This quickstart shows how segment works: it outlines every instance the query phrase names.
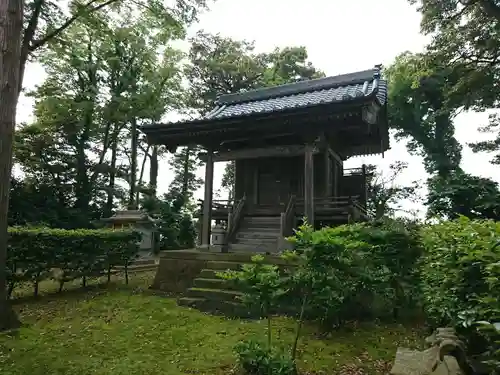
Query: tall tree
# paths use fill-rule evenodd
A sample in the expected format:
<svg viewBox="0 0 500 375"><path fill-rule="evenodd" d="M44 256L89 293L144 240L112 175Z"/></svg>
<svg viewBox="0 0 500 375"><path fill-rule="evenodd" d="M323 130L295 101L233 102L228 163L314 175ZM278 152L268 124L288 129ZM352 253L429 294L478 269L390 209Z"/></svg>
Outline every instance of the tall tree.
<svg viewBox="0 0 500 375"><path fill-rule="evenodd" d="M461 79L454 82L451 89L460 99L465 107L480 109L499 106L500 88L497 78L500 73L500 5L497 0L474 0L470 1L454 0L408 0L412 4L416 4L418 9L422 14L421 28L424 33L432 36L432 41L428 49L436 58L439 63L449 69L460 69Z"/></svg>
<svg viewBox="0 0 500 375"><path fill-rule="evenodd" d="M393 65L386 69L385 74L389 82L389 107L388 111L390 127L395 130L396 139L403 139L408 140L408 150L412 153L424 157L424 165L428 173L437 173L443 177L459 167L461 159L461 146L454 136L454 128L453 119L459 110L450 100L448 94L449 87L459 79L456 71L440 67L427 55L406 52L397 57Z"/></svg>
<svg viewBox="0 0 500 375"><path fill-rule="evenodd" d="M17 99L21 90L26 62L39 50L52 40L64 41L62 33L84 16L93 15L96 11L114 4L118 10L122 10L124 19L138 9L145 9L147 13L156 15L154 22L157 27L160 23L165 26L165 33L170 33L172 24L181 28L195 20L199 9L205 6L205 0L177 0L174 7L168 7L160 0L147 1L147 2L119 0L91 0L84 2L77 0L70 2L67 10L58 0L33 0L24 2L12 0L1 1L2 36L2 77L0 77L2 85L2 107L1 124L2 128L0 154L0 176L2 180L0 190L0 231L7 233L8 199L12 153L12 140L15 123L15 114L17 107ZM5 284L6 234L0 242L0 318L6 317L7 305L4 288ZM86 160L84 153L79 149L79 176L85 184L80 189L87 193L89 186L81 171ZM93 61L83 69L87 75L94 69ZM80 146L84 145L83 140L91 135L83 131L80 135ZM91 90L86 92L87 99L96 99ZM86 109L86 122L91 121L90 110ZM85 199L79 199L79 205L83 207ZM74 42L68 37L66 45L70 45ZM88 108L89 100L86 104ZM15 84L16 88L11 87Z"/></svg>
<svg viewBox="0 0 500 375"><path fill-rule="evenodd" d="M475 0L471 1L451 0L436 1L432 0L409 0L413 4L417 4L419 10L422 14L422 31L426 34L432 35L432 41L428 49L434 55L434 59L447 68L460 71L460 79L454 82L449 91L454 95L458 106L462 106L466 109L484 110L489 109L498 109L500 104L500 85L497 80L500 72L500 4L493 0ZM481 131L492 134L492 139L488 141L470 143L474 152L500 152L500 131L497 115L490 116L489 125L481 127ZM493 162L498 164L498 156L494 156Z"/></svg>
<svg viewBox="0 0 500 375"><path fill-rule="evenodd" d="M21 41L23 22L23 2L19 0L0 0L0 7L0 51L0 177L0 330L3 330L16 327L19 322L8 301L6 291L6 277L7 235L10 180L12 165L12 149L14 132L16 121L16 110L19 91L20 75L19 61L21 57Z"/></svg>
<svg viewBox="0 0 500 375"><path fill-rule="evenodd" d="M318 78L325 75L309 62L306 48L302 46L294 47L277 48L269 53L256 53L254 43L246 40L236 40L200 31L191 41L191 48L189 54L189 63L186 71L186 75L190 83L189 105L201 115L213 108L219 95L232 93L264 87L294 82L306 79ZM230 192L234 184L234 161L226 164L224 175L224 188Z"/></svg>
<svg viewBox="0 0 500 375"><path fill-rule="evenodd" d="M203 180L196 175L197 170L201 164L197 156L198 150L193 147L184 147L175 153L170 163L170 167L174 174L174 178L169 187L168 196L172 199L179 199L183 206L189 208L192 206L192 200L194 192L202 185Z"/></svg>
<svg viewBox="0 0 500 375"><path fill-rule="evenodd" d="M367 166L368 182L368 194L367 209L372 218L376 220L392 216L397 212L402 211L401 201L410 199L415 201L417 197L418 186L416 182L408 186L405 186L397 183L397 180L409 165L405 162L399 161L390 165L389 172L385 174L381 171L377 170L374 165Z"/></svg>

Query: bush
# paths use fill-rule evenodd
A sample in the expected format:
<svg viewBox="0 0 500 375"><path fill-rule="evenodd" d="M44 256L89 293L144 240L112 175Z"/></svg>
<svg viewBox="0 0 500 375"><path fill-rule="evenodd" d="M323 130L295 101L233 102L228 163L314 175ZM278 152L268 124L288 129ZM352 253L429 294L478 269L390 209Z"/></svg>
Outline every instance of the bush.
<svg viewBox="0 0 500 375"><path fill-rule="evenodd" d="M492 221L474 221L463 217L457 220L444 222L424 228L422 232L423 243L425 252L421 260L421 283L424 307L429 319L436 325L456 325L465 319L490 320L496 318L494 311L494 304L500 302L500 288L495 287L495 280L500 280L500 247L495 246L500 239L500 224Z"/></svg>
<svg viewBox="0 0 500 375"><path fill-rule="evenodd" d="M456 220L443 222L423 228L422 235L425 252L421 260L421 286L425 312L430 322L436 326L455 326L468 342L469 354L483 354L479 357L494 368L500 369L500 223L489 220L471 220L463 217Z"/></svg>
<svg viewBox="0 0 500 375"><path fill-rule="evenodd" d="M310 294L306 316L319 320L328 326L341 324L343 320L372 317L395 312L386 308L408 305L408 301L416 283L415 265L421 252L416 232L394 222L387 223L346 225L314 231L307 225L301 227L294 237L290 239L295 245L296 251L302 261L302 266L290 274L290 280L295 286L296 295ZM376 312L377 300L380 309Z"/></svg>
<svg viewBox="0 0 500 375"><path fill-rule="evenodd" d="M257 341L251 340L245 340L247 341L242 341L236 345L235 349L238 359L238 363L245 374L252 375L292 375L296 374L296 367L294 361L286 354L275 349L271 349Z"/></svg>
<svg viewBox="0 0 500 375"><path fill-rule="evenodd" d="M53 278L59 282L59 289L62 290L64 283L82 277L82 283L84 287L88 277L107 273L109 282L111 268L118 266L127 267L136 257L139 250L138 243L141 234L132 231L103 229L97 230L84 229L76 230L53 229L47 228L9 228L7 263L8 286L10 295L16 285L21 282L28 282L33 283L35 296L37 295L39 282L48 278Z"/></svg>

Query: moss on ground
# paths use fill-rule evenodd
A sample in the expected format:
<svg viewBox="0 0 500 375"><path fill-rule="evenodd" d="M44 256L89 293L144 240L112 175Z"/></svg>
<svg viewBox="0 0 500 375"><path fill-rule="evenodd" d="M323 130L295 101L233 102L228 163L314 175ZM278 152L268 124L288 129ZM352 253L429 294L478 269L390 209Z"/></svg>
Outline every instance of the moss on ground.
<svg viewBox="0 0 500 375"><path fill-rule="evenodd" d="M235 320L212 316L190 309L177 306L175 299L157 296L145 291L154 276L151 272L131 276L131 283L128 287L119 282L104 288L89 288L84 291L79 290L67 291L57 295L50 294L37 299L18 300L15 305L25 326L14 336L0 335L0 374L5 375L44 375L48 374L83 375L119 375L123 374L174 375L186 374L217 375L228 374L233 370L235 360L232 349L240 339L254 337L264 337L266 328L264 322ZM304 374L382 374L387 373L398 346L416 347L421 345L422 331L417 327L406 327L401 325L363 324L356 327L351 326L326 337L320 336L313 326L306 327L300 343L299 356L299 367ZM273 335L282 347L289 348L292 342L295 323L291 318L276 318ZM43 286L44 291L56 291L58 286L46 282ZM30 291L21 289L17 293L23 294Z"/></svg>

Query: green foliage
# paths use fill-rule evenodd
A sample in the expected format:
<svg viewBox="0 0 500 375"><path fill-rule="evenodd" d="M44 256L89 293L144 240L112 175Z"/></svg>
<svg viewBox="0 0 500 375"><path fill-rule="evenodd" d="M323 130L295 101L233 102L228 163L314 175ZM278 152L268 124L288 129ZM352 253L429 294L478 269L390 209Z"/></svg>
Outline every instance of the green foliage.
<svg viewBox="0 0 500 375"><path fill-rule="evenodd" d="M136 257L139 250L138 245L140 234L132 231L104 230L90 230L86 229L72 230L41 228L30 228L14 227L9 229L7 267L9 291L11 292L18 282L31 282L34 286L34 295L38 295L38 286L41 281L48 278L53 278L58 281L61 290L66 282L76 279L81 278L84 286L88 277L95 276L107 273L109 279L111 269L116 266L128 266Z"/></svg>
<svg viewBox="0 0 500 375"><path fill-rule="evenodd" d="M239 342L235 349L239 363L244 371L250 375L265 375L269 374L284 375L292 375L296 373L294 355L288 356L278 351L272 346L271 325L271 317L272 309L278 307L281 299L287 292L283 287L283 279L277 266L264 263L265 259L260 255L254 255L252 259L252 263L243 265L241 271L229 270L216 274L221 278L235 283L243 293L241 297L243 303L253 310L257 310L261 318L267 319L267 346L265 347L259 342L251 340Z"/></svg>
<svg viewBox="0 0 500 375"><path fill-rule="evenodd" d="M245 340L238 343L234 349L238 357L238 363L247 375L292 375L296 374L296 367L293 360L285 354L275 349L271 350L267 347L263 346L260 342L253 340Z"/></svg>
<svg viewBox="0 0 500 375"><path fill-rule="evenodd" d="M406 162L399 161L390 165L390 172L385 176L381 171L377 171L375 165L367 165L367 189L368 191L367 210L371 217L376 220L388 217L393 216L396 211L402 211L401 201L408 199L414 199L417 192L417 183L415 182L408 186L399 185L395 182L401 174L407 169L408 165Z"/></svg>
<svg viewBox="0 0 500 375"><path fill-rule="evenodd" d="M454 136L454 127L452 119L459 109L449 98L449 86L460 79L460 74L443 66L426 54L414 54L407 52L397 57L393 65L387 68L385 74L389 85L388 98L388 114L390 127L395 130L396 139L408 139L408 150L423 157L425 167L428 173L438 173L444 176L459 166L461 158L461 146Z"/></svg>
<svg viewBox="0 0 500 375"><path fill-rule="evenodd" d="M281 279L278 267L274 265L264 263L264 257L260 255L256 255L252 257L252 263L243 265L241 271L233 270L229 270L219 273L218 276L226 280L234 282L243 291L242 302L251 307L257 307L261 317L267 318L270 314L272 308L277 306L279 299L284 295L285 291L281 289Z"/></svg>
<svg viewBox="0 0 500 375"><path fill-rule="evenodd" d="M449 83L449 88L454 97L466 108L482 109L486 108L497 107L500 87L496 78L499 73L499 57L497 52L500 47L500 38L498 27L500 20L500 7L496 1L490 0L473 1L447 0L440 1L428 0L412 0L408 2L418 5L418 9L422 14L422 32L432 35L432 41L428 48L436 61L441 62L446 61L449 67L460 73L461 79Z"/></svg>
<svg viewBox="0 0 500 375"><path fill-rule="evenodd" d="M388 221L384 223L347 225L313 231L309 225L302 226L290 240L295 244L295 250L301 259L301 265L297 273L292 271L291 280L296 286L295 290L311 293L307 309L307 316L318 320L328 327L337 326L346 319L363 318L397 313L399 307L408 305L415 288L416 276L413 271L420 252L416 231L394 221ZM380 306L391 306L395 309L390 312Z"/></svg>
<svg viewBox="0 0 500 375"><path fill-rule="evenodd" d="M455 219L460 216L464 216L474 219L491 219L496 220L500 219L500 191L498 187L498 183L490 179L471 175L459 170L451 173L445 180L438 176L431 177L428 182L429 190L427 199L428 213L430 217L436 216L442 218Z"/></svg>
<svg viewBox="0 0 500 375"><path fill-rule="evenodd" d="M170 185L168 194L171 199L181 199L183 207L193 212L195 206L193 199L193 195L203 183L203 179L197 177L196 173L202 162L198 158L197 153L200 151L197 147L184 147L174 154L170 164L170 168L174 175L173 180Z"/></svg>
<svg viewBox="0 0 500 375"><path fill-rule="evenodd" d="M476 320L489 320L498 318L495 313L493 307L498 308L498 302L500 298L500 289L496 285L494 280L500 278L500 268L497 264L500 260L500 249L495 246L500 237L500 224L492 221L474 221L463 217L457 220L444 222L424 228L422 237L425 251L421 263L421 276L423 299L425 310L429 318L437 324L457 324L463 319L459 316L472 314Z"/></svg>
<svg viewBox="0 0 500 375"><path fill-rule="evenodd" d="M196 237L197 233L191 216L183 210L183 203L182 199L173 199L167 194L161 199L149 196L142 201L142 207L156 220L155 224L159 234L159 250L189 249L194 247Z"/></svg>

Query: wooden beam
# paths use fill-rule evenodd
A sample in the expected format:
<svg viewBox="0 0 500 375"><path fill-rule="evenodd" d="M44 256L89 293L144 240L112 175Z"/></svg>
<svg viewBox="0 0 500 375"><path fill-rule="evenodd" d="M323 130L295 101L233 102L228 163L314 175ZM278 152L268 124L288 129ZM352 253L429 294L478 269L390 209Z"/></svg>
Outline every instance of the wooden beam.
<svg viewBox="0 0 500 375"><path fill-rule="evenodd" d="M304 162L304 210L306 219L308 223L314 227L314 172L313 151L315 147L313 143L308 143L305 145Z"/></svg>
<svg viewBox="0 0 500 375"><path fill-rule="evenodd" d="M336 152L330 148L328 148L328 151L333 158L336 159L337 162L342 163L343 161L342 157Z"/></svg>
<svg viewBox="0 0 500 375"><path fill-rule="evenodd" d="M266 157L289 157L293 156L304 155L306 151L306 146L302 145L290 145L286 146L276 146L264 148L243 149L230 151L220 152L213 155L213 161L218 162L245 159L252 159ZM207 159L206 153L200 153L199 158L204 161ZM316 154L320 152L318 147L313 146L312 153Z"/></svg>
<svg viewBox="0 0 500 375"><path fill-rule="evenodd" d="M284 133L275 133L260 135L259 134L258 139L273 139L286 136L294 135L297 133L291 132L288 132ZM228 139L221 142L221 145L224 145L230 143L240 142L244 141L255 140L257 136L253 135L249 135L249 136L232 139Z"/></svg>
<svg viewBox="0 0 500 375"><path fill-rule="evenodd" d="M207 157L205 171L205 186L203 208L203 217L201 246L204 248L210 248L211 222L213 188L213 174L214 170L213 153L213 149L207 149Z"/></svg>
<svg viewBox="0 0 500 375"><path fill-rule="evenodd" d="M325 175L324 196L327 197L331 196L332 192L332 162L329 151L330 150L326 149L324 151L324 165L325 169L324 173Z"/></svg>

